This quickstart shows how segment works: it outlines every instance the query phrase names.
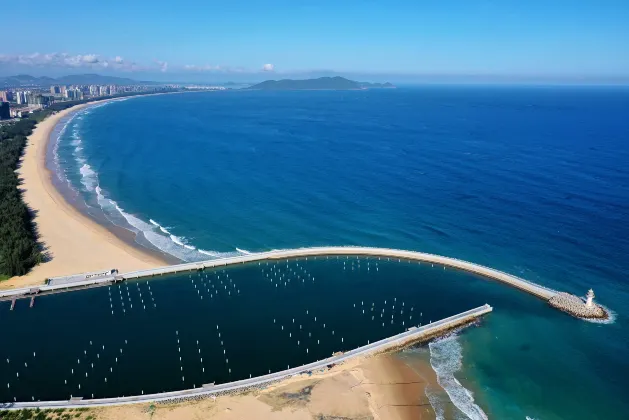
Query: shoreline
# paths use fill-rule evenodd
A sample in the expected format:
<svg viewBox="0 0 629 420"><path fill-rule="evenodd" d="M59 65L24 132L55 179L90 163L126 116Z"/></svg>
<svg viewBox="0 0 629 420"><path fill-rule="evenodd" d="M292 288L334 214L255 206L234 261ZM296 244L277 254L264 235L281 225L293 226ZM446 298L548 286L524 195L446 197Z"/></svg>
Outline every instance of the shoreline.
<svg viewBox="0 0 629 420"><path fill-rule="evenodd" d="M315 418L343 418L391 420L434 420L436 415L426 396L425 390L436 385L436 376L428 362L418 358L410 362L393 354L380 354L348 361L323 372L313 372L311 376L301 375L270 384L265 388L242 393L221 395L214 398L155 403L140 403L86 409L85 414L93 416L97 420L112 420L117 419L144 420L148 412L154 420L173 420L184 418L223 420L238 418L261 418L277 420L301 420Z"/></svg>
<svg viewBox="0 0 629 420"><path fill-rule="evenodd" d="M248 393L253 390L265 389L273 384L286 384L297 378L307 378L318 372L324 375L331 371L344 370L343 366L356 366L360 361L381 355L394 354L399 351L413 346L425 344L455 329L460 329L470 325L493 310L489 305L485 305L415 328L410 328L404 332L354 349L335 353L331 357L311 362L311 363L260 376L236 380L229 382L194 388L148 394L90 399L66 400L49 400L41 402L14 402L0 408L19 409L92 408L123 405L132 405L140 403L152 403L157 404L183 402L214 397L223 395Z"/></svg>
<svg viewBox="0 0 629 420"><path fill-rule="evenodd" d="M76 105L51 115L37 125L28 139L17 171L23 192L23 199L29 209L35 213L34 221L39 235L39 239L50 258L36 266L26 275L13 277L0 283L0 289L8 289L41 284L49 277L106 269L117 268L122 271L152 268L169 263L166 258L159 258L156 254L129 243L73 206L54 184L53 178L54 174L47 166L47 153L51 135L55 128L61 120L85 108L111 101L111 99Z"/></svg>

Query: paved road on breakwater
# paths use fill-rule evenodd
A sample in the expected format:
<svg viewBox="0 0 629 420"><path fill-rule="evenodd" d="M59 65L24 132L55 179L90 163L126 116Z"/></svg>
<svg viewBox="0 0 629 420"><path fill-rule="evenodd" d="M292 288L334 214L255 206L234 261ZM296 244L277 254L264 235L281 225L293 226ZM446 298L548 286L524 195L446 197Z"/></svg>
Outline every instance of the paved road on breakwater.
<svg viewBox="0 0 629 420"><path fill-rule="evenodd" d="M0 404L0 409L42 409L94 407L137 403L156 402L174 399L216 394L256 387L260 387L292 376L324 368L331 364L337 364L354 357L367 355L406 345L432 336L471 322L494 310L489 304L484 305L464 312L399 334L358 348L345 353L305 365L258 377L222 384L192 389L155 394L102 399L35 402L24 402Z"/></svg>
<svg viewBox="0 0 629 420"><path fill-rule="evenodd" d="M448 257L414 251L400 250L384 248L331 246L332 247L321 247L301 248L254 253L232 257L162 267L120 274L121 277L127 280L216 267L222 267L250 262L307 257L351 256L366 256L403 259L429 263L458 269L474 273L512 286L543 299L548 300L558 292L507 273L488 267L466 261ZM111 280L97 279L55 286L51 285L39 286L40 292L51 292L85 287L100 284L104 285L111 284ZM0 299L6 299L27 294L32 287L20 289L13 289L0 291Z"/></svg>

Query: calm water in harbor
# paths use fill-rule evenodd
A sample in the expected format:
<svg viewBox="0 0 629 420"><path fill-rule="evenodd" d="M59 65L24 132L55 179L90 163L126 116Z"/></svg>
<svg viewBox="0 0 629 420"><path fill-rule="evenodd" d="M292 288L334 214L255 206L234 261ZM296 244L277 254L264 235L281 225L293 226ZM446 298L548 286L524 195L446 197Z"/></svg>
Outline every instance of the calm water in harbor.
<svg viewBox="0 0 629 420"><path fill-rule="evenodd" d="M592 286L599 300L618 315L612 325L581 322L549 309L539 300L501 286L481 301L496 308L482 326L429 349L433 367L451 387L457 385L446 375L456 376L490 418L624 418L629 409L625 396L629 383L628 275L629 271L629 126L625 123L629 107L629 90L616 88L468 87L451 86L351 92L220 92L136 98L82 112L65 126L56 151L61 176L91 208L92 213L137 233L137 242L155 247L186 261L242 252L317 245L368 245L419 250L457 257L494 267L554 288L582 295ZM469 418L483 418L465 408L465 393L451 392ZM451 288L447 297L468 298L462 290ZM472 297L462 310L478 305Z"/></svg>
<svg viewBox="0 0 629 420"><path fill-rule="evenodd" d="M0 349L0 377L6 382L0 389L0 401L57 400L73 397L107 397L185 389L211 382L223 383L287 369L331 356L333 352L351 349L403 332L410 326L444 318L484 304L490 290L497 290L497 285L482 281L468 274L424 264L348 256L251 264L230 268L132 281L113 286L40 297L30 309L28 300L19 301L12 312L8 301L0 304L0 319L9 337ZM510 293L517 301L520 294Z"/></svg>

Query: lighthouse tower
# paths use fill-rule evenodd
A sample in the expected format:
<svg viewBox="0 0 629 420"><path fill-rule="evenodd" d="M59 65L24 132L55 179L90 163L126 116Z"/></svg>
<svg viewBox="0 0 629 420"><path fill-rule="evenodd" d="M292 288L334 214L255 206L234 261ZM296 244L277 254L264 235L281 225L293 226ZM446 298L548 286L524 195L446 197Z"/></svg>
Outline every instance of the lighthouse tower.
<svg viewBox="0 0 629 420"><path fill-rule="evenodd" d="M587 299L585 304L588 308L593 306L593 298L595 297L594 293L592 289L589 289L589 290L586 296Z"/></svg>

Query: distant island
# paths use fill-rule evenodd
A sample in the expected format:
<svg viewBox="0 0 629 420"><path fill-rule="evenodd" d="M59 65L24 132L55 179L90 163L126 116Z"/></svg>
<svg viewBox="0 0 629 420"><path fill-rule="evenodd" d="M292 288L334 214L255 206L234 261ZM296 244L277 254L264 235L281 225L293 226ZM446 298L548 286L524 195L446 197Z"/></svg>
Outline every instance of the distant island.
<svg viewBox="0 0 629 420"><path fill-rule="evenodd" d="M135 85L139 84L148 85L155 85L160 83L148 81L139 81L128 78L101 75L97 74L81 74L69 75L56 78L46 77L36 77L24 74L14 76L0 77L0 88L18 87L48 86L57 84L62 85L88 85L92 84L99 85Z"/></svg>
<svg viewBox="0 0 629 420"><path fill-rule="evenodd" d="M275 80L268 80L254 85L247 88L249 90L354 90L380 88L396 88L390 83L371 83L354 81L338 76L334 77L324 77L313 79L295 80L291 79Z"/></svg>

